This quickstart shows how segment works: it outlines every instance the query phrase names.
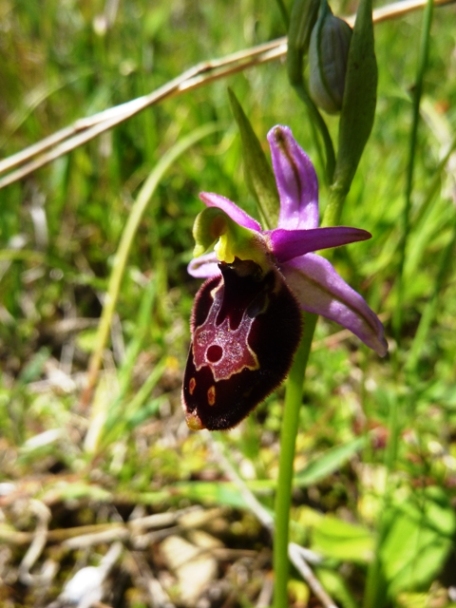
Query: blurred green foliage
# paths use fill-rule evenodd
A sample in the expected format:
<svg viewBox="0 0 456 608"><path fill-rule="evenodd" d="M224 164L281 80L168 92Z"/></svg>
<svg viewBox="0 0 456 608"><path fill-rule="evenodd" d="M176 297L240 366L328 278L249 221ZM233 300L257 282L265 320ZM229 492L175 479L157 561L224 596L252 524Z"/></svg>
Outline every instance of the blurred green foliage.
<svg viewBox="0 0 456 608"><path fill-rule="evenodd" d="M164 510L198 502L246 509L242 493L224 482L225 472L210 448L212 440L224 443L232 464L267 508L272 508L283 391L271 396L241 427L216 439L186 431L180 409L180 381L188 348L191 302L199 283L185 273L192 254L191 224L202 206L197 197L200 190L222 193L255 214L255 203L248 191L241 161L241 143L230 108L227 87L233 88L266 151L265 135L273 124L286 123L314 161L321 180L321 209L329 198L307 115L289 85L284 64L278 60L158 104L0 193L0 482L43 478L34 496L53 502L144 504L149 510ZM383 361L321 319L307 374L298 445L293 516L295 538L325 557L319 573L342 606L361 606L372 548L379 545L385 597L376 605L427 606L445 589L456 584L454 569L456 458L456 288L453 241L456 228L455 157L447 153L456 140L456 8L451 6L435 10L429 68L426 74L402 301L398 303L395 290L411 109L421 17L419 12L375 26L379 81L376 121L344 210L342 223L370 230L372 240L336 250L334 261L341 275L382 315L389 336L395 306L403 309L400 345L391 340L389 358ZM244 0L239 3L149 2L138 0L123 3L111 14L113 2L0 0L0 154L3 159L78 119L150 92L196 63L285 35L279 8L275 4ZM215 122L221 129L197 143L168 170L154 194L133 243L116 308L116 315L91 410L81 408L80 395L96 339L96 329L119 241L142 183L166 151L200 126ZM428 328L412 366L406 366L422 316L431 298L435 299ZM52 475L72 476L72 484L57 486ZM354 8L347 3L332 8L338 15ZM328 118L329 130L335 136L336 119ZM95 418L100 404L106 418ZM447 594L440 606L452 605ZM379 529L380 514L388 514ZM91 444L91 432L100 440Z"/></svg>

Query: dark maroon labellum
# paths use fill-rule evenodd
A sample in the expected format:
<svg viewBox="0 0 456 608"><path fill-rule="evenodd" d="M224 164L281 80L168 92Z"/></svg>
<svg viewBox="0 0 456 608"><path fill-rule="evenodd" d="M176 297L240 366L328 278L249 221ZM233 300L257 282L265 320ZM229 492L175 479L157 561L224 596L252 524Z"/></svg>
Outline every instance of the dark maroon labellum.
<svg viewBox="0 0 456 608"><path fill-rule="evenodd" d="M183 393L183 405L189 427L195 430L206 428L210 430L228 429L236 425L258 404L282 382L289 369L301 336L301 313L298 305L278 270L274 268L264 274L258 265L250 261L237 260L232 264L220 263L221 276L210 279L203 284L195 299L191 326L192 340L184 378Z"/></svg>

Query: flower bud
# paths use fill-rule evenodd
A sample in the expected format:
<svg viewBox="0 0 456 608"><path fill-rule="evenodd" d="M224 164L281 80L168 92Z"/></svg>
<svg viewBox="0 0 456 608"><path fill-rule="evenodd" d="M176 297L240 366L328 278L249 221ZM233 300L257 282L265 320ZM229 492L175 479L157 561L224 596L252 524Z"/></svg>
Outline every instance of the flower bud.
<svg viewBox="0 0 456 608"><path fill-rule="evenodd" d="M327 3L321 5L319 17L312 31L309 50L309 66L310 70L309 83L310 94L314 102L329 114L335 114L341 110L344 93L348 54L352 33L351 27L343 20L333 15Z"/></svg>

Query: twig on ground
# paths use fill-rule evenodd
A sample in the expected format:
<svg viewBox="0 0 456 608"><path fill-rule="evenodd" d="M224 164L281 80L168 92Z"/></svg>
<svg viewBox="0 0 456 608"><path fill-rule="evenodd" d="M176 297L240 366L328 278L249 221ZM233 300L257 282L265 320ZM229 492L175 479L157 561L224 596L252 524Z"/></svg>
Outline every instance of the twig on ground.
<svg viewBox="0 0 456 608"><path fill-rule="evenodd" d="M73 604L77 604L77 608L90 608L102 599L105 592L104 587L104 583L110 571L122 553L123 547L120 542L112 545L97 567L91 566L87 566L82 568L75 573L71 579L67 581L62 592L59 597L60 602Z"/></svg>
<svg viewBox="0 0 456 608"><path fill-rule="evenodd" d="M238 474L224 453L223 448L220 442L216 441L210 433L206 431L206 436L214 455L229 478L236 484L244 499L247 505L261 523L272 533L274 525L273 516L258 500Z"/></svg>
<svg viewBox="0 0 456 608"><path fill-rule="evenodd" d="M133 578L138 581L138 586L144 589L148 595L152 608L174 608L174 605L158 579L155 577L148 564L140 552L132 551L130 554L131 558L129 568Z"/></svg>
<svg viewBox="0 0 456 608"><path fill-rule="evenodd" d="M48 530L44 510L41 516L40 523L34 532L17 531L3 524L0 528L0 542L11 545L20 546L32 544L23 560L23 568L31 569L37 558L38 540L36 542L32 553L31 549L38 532L38 537L41 543L46 532L45 541L51 543L65 543L67 547L74 541L75 546L88 546L102 542L108 542L137 536L153 529L160 531L168 529L175 530L176 526L186 528L189 524L185 523L181 525L179 520L190 513L204 510L198 507L189 507L177 511L150 515L128 521L127 523L115 522ZM44 509L49 508L40 502ZM31 501L35 503L39 501Z"/></svg>
<svg viewBox="0 0 456 608"><path fill-rule="evenodd" d="M290 559L310 588L322 603L325 608L337 608L337 606L326 592L307 563L306 558L308 551L302 548L298 545L294 543L289 543L288 548L288 553Z"/></svg>
<svg viewBox="0 0 456 608"><path fill-rule="evenodd" d="M272 605L273 587L274 589L273 578L270 576L266 576L264 579L262 588L259 595L256 605L256 608L268 608Z"/></svg>
<svg viewBox="0 0 456 608"><path fill-rule="evenodd" d="M51 518L51 513L48 507L39 500L32 499L29 504L37 518L37 525L33 535L32 541L28 549L19 566L18 572L20 581L27 585L33 584L34 578L30 571L40 556L46 544L48 535L48 525Z"/></svg>

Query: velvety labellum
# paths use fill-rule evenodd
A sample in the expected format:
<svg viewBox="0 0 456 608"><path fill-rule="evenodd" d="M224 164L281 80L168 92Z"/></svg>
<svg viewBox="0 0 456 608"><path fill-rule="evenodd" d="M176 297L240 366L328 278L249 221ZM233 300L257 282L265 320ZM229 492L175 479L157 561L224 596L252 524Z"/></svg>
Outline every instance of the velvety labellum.
<svg viewBox="0 0 456 608"><path fill-rule="evenodd" d="M255 262L236 260L233 264L219 263L221 275L208 280L201 287L195 299L191 323L192 340L184 378L183 393L183 405L189 427L195 430L206 428L210 430L228 429L236 425L259 403L282 382L291 365L293 355L299 342L301 330L301 313L298 305L278 270L273 268L265 274Z"/></svg>

